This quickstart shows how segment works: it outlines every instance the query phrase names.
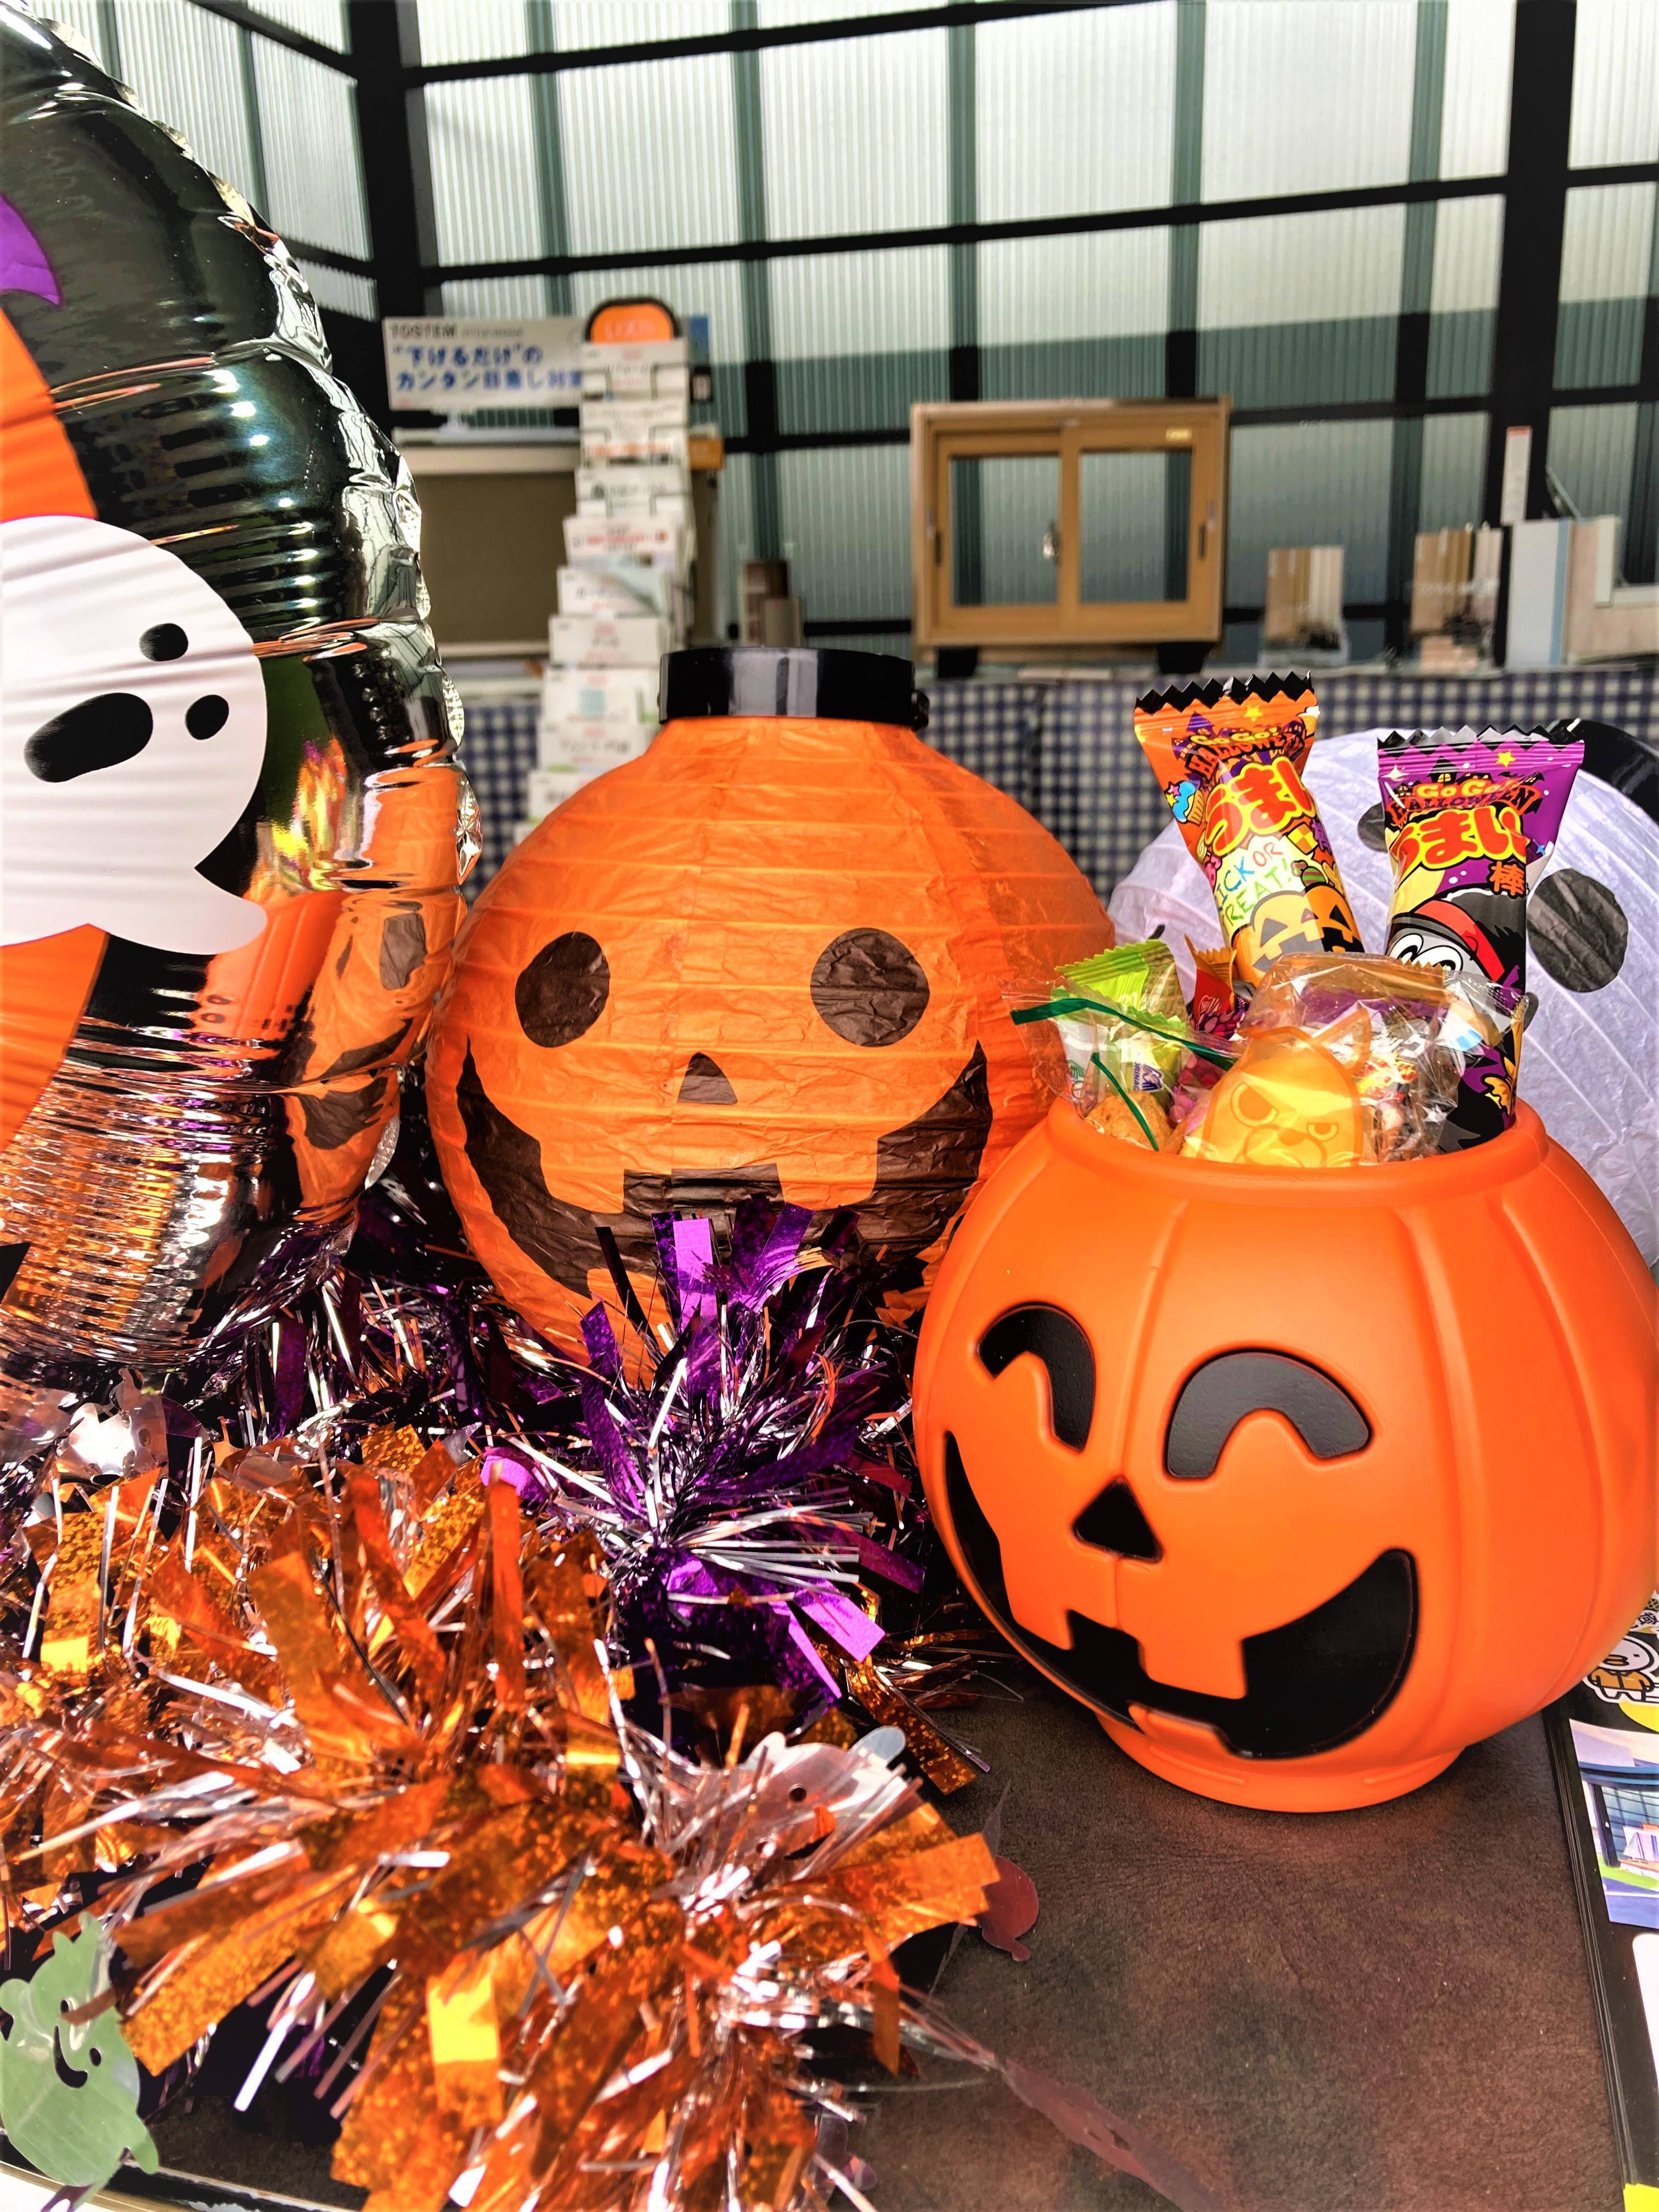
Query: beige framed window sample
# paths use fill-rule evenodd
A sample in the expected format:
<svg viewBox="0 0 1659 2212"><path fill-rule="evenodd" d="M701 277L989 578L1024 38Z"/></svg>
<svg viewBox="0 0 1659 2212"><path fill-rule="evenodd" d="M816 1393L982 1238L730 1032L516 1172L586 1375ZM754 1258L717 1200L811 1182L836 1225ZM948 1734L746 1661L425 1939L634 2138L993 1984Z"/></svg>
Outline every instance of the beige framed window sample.
<svg viewBox="0 0 1659 2212"><path fill-rule="evenodd" d="M910 415L914 648L1130 647L1219 640L1223 621L1230 400L921 404Z"/></svg>

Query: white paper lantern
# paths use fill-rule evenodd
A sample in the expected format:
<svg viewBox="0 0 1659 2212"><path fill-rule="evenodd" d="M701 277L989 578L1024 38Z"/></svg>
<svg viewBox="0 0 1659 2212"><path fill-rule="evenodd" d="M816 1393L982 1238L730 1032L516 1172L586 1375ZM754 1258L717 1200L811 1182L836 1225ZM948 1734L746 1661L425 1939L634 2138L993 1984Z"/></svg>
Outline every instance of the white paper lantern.
<svg viewBox="0 0 1659 2212"><path fill-rule="evenodd" d="M1620 1213L1650 1267L1659 1259L1659 824L1629 796L1589 773L1581 773L1571 794L1561 837L1529 904L1528 985L1539 999L1521 1057L1521 1091L1556 1139L1585 1166ZM1329 835L1366 948L1383 950L1392 878L1382 841L1376 745L1382 730L1320 738L1305 773ZM1206 882L1173 821L1144 851L1108 902L1120 942L1146 937L1161 923L1188 991L1193 979L1188 938L1201 948L1220 942L1220 927Z"/></svg>

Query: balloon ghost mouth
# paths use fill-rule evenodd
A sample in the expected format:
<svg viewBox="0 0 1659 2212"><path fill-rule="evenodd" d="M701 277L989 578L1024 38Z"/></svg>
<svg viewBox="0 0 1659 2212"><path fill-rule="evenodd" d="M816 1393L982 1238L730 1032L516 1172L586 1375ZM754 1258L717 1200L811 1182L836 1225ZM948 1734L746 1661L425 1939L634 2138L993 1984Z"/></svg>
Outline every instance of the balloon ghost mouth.
<svg viewBox="0 0 1659 2212"><path fill-rule="evenodd" d="M589 1276L607 1266L598 1231L609 1230L625 1264L649 1275L656 1265L653 1215L718 1215L750 1194L789 1200L776 1164L761 1162L719 1170L662 1173L631 1169L623 1173L623 1206L618 1213L598 1212L553 1193L546 1182L538 1139L513 1121L488 1095L470 1045L456 1091L469 1163L503 1229L525 1256L553 1279L585 1299L590 1296ZM942 1236L977 1179L993 1118L986 1056L977 1043L967 1064L945 1094L920 1117L878 1139L872 1190L844 1208L817 1211L807 1237L810 1243L839 1212L851 1215L862 1244L912 1263ZM893 1288L907 1288L902 1269L890 1276Z"/></svg>
<svg viewBox="0 0 1659 2212"><path fill-rule="evenodd" d="M975 1495L956 1438L945 1437L945 1479L951 1516L980 1601L1015 1646L1101 1711L1133 1726L1134 1706L1206 1725L1238 1757L1265 1759L1301 1758L1337 1747L1376 1723L1403 1683L1413 1647L1418 1610L1416 1563L1403 1549L1387 1550L1349 1584L1315 1609L1272 1630L1241 1639L1247 1692L1235 1699L1158 1682L1146 1672L1136 1638L1068 1610L1071 1647L1052 1644L1019 1626L1012 1617L999 1539Z"/></svg>

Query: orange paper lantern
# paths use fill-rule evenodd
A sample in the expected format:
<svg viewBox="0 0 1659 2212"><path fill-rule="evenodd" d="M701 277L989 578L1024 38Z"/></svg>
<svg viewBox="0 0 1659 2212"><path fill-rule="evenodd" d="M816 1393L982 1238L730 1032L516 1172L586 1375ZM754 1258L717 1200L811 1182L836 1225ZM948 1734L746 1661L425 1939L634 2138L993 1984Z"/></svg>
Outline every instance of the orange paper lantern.
<svg viewBox="0 0 1659 2212"><path fill-rule="evenodd" d="M1485 1145L1431 1160L1325 1168L1172 1158L1097 1133L1061 1102L981 1196L952 1244L923 1326L915 1377L916 1443L930 1505L957 1565L985 1609L1028 1658L1100 1714L1113 1741L1152 1771L1202 1794L1261 1808L1317 1811L1376 1802L1427 1781L1467 1745L1536 1711L1583 1675L1635 1617L1654 1583L1656 1395L1653 1282L1607 1200L1524 1106L1514 1127Z"/></svg>
<svg viewBox="0 0 1659 2212"><path fill-rule="evenodd" d="M579 1315L612 1287L597 1231L609 1228L629 1270L646 1284L654 1267L653 1215L718 1212L747 1193L768 1193L814 1211L817 1230L850 1208L863 1243L884 1254L896 1300L915 1305L962 1203L1042 1110L1025 1048L1006 1018L1002 987L1104 947L1111 933L1097 897L1056 842L1012 799L932 750L913 733L910 665L850 652L706 651L673 655L665 665L665 725L647 753L580 790L517 848L465 925L428 1055L428 1112L446 1181L477 1255L515 1307L547 1336L580 1349Z"/></svg>

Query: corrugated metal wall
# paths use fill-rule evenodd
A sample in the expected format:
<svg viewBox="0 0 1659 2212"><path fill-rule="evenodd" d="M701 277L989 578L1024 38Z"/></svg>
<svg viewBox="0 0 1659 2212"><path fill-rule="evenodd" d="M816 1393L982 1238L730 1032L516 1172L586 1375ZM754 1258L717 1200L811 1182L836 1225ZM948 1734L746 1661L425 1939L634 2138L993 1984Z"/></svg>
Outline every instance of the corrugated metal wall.
<svg viewBox="0 0 1659 2212"><path fill-rule="evenodd" d="M757 450L734 453L726 489L728 551L789 556L812 623L848 631L904 624L908 481L898 447L911 403L952 393L952 362L970 349L980 397L1156 396L1168 389L1170 333L1194 332L1196 389L1229 392L1246 418L1236 430L1228 599L1241 611L1259 602L1270 544L1341 541L1357 647L1376 645L1407 585L1411 530L1479 516L1504 231L1503 195L1276 213L1262 199L1492 176L1507 166L1513 0L1152 0L929 28L883 29L885 8L817 0L528 0L523 10L472 0L418 0L423 60L584 48L836 18L845 35L747 52L628 61L555 72L553 97L532 106L517 79L428 88L441 252L458 262L522 254L639 256L636 266L493 282L473 270L445 284L446 307L529 307L539 281L551 305L580 309L635 283L709 319L723 427ZM1562 390L1602 391L1638 379L1655 249L1652 185L1581 186L1570 196L1557 368ZM1659 127L1659 0L1581 0L1571 158L1579 167L1651 160ZM1041 469L1009 462L978 470L956 557L959 587L987 598L1041 591L1049 576L1038 547L1054 503ZM1574 497L1652 523L1635 482L1654 449L1650 409L1617 402L1557 411ZM1161 590L1164 489L1116 472L1092 494L1085 559L1093 591ZM1169 210L1167 222L952 244L914 237L960 223L1056 225L1131 210ZM1396 408L1401 332L1413 315L1426 325L1425 416ZM562 191L556 223L530 185L552 135ZM1241 219L1182 223L1183 205L1256 202ZM1626 547L1631 574L1652 573L1651 545ZM1253 648L1248 619L1229 630L1235 650ZM659 256L702 246L708 258L664 264ZM518 180L517 208L501 206L503 177Z"/></svg>
<svg viewBox="0 0 1659 2212"><path fill-rule="evenodd" d="M371 251L352 82L348 74L186 0L25 0L33 15L64 24L108 72L131 88L148 112L177 130L204 163L231 183L288 238L321 306L368 319L380 313L368 264ZM346 53L348 39L344 0L252 0L248 12L336 52ZM335 257L363 264L356 270L333 265ZM524 0L512 0L521 18Z"/></svg>
<svg viewBox="0 0 1659 2212"><path fill-rule="evenodd" d="M902 441L911 403L971 388L986 398L1160 395L1182 347L1198 391L1228 391L1245 416L1235 431L1230 642L1245 653L1271 544L1343 542L1356 647L1374 646L1407 585L1412 530L1476 518L1481 496L1504 226L1515 0L1145 0L926 27L885 27L890 0L416 0L420 61L439 66L556 52L585 59L550 72L433 82L422 92L441 306L462 314L581 313L617 289L648 289L708 319L720 422L735 444L725 490L729 554L791 556L811 621L862 635L902 629L908 602L908 483ZM291 236L325 305L362 315L375 312L349 78L185 0L34 0L39 14L57 13ZM1551 463L1578 505L1626 518L1626 572L1650 578L1659 549L1658 428L1644 351L1659 279L1653 180L1577 183L1568 193L1554 381L1564 400L1552 416ZM1569 160L1579 171L1659 160L1659 0L1578 0ZM975 528L955 550L963 586L992 596L1028 587L1050 501L1030 471L981 471ZM1091 500L1087 560L1092 590L1140 589L1163 557L1162 489L1128 472L1103 477ZM348 37L343 0L261 0L253 13L337 52ZM1474 196L1276 211L1273 199L1489 179ZM1427 344L1415 403L1395 404L1407 329ZM713 37L725 50L635 58L640 43ZM732 51L731 33L811 26L803 40ZM998 240L939 233L998 223L1063 228ZM565 264L545 273L491 273L523 259ZM1222 221L1182 215L1254 202Z"/></svg>

